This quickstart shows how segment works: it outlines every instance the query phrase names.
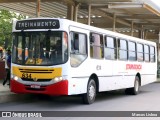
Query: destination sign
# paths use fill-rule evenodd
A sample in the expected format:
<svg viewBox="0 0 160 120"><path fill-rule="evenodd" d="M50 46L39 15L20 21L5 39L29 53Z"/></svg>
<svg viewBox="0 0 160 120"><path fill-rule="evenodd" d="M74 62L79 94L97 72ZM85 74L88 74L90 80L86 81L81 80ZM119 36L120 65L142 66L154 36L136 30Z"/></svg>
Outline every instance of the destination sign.
<svg viewBox="0 0 160 120"><path fill-rule="evenodd" d="M18 30L34 29L58 29L60 27L59 20L51 19L34 19L32 20L27 20L21 21L17 21L15 29Z"/></svg>

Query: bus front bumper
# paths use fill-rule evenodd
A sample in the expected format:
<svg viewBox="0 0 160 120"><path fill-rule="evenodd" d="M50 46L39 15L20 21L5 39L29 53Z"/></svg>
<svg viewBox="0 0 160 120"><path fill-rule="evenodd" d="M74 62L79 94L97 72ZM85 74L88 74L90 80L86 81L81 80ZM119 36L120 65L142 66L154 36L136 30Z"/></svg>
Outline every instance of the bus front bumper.
<svg viewBox="0 0 160 120"><path fill-rule="evenodd" d="M27 93L40 94L55 95L55 96L64 95L68 95L68 80L64 80L56 83L54 84L49 85L41 86L36 85L36 83L33 85L25 85L16 81L11 79L10 84L11 92L18 93Z"/></svg>

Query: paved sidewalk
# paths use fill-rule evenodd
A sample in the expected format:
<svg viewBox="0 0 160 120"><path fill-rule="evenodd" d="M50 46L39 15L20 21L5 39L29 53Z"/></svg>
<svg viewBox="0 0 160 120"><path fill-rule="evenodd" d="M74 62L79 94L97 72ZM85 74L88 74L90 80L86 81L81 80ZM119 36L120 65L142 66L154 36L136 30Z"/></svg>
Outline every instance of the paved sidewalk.
<svg viewBox="0 0 160 120"><path fill-rule="evenodd" d="M3 86L3 80L0 80L0 94L6 91L9 91L9 85L6 85L9 83L5 83L7 84Z"/></svg>
<svg viewBox="0 0 160 120"><path fill-rule="evenodd" d="M17 94L10 92L9 84L8 86L6 82L6 85L3 86L3 80L0 80L0 103L2 103L14 101L18 101L19 99L19 101L24 100L28 97L28 95L22 94Z"/></svg>
<svg viewBox="0 0 160 120"><path fill-rule="evenodd" d="M6 82L6 85L3 86L3 80L0 80L0 103L12 101L14 94L15 93L10 92L10 91L9 84L8 86Z"/></svg>

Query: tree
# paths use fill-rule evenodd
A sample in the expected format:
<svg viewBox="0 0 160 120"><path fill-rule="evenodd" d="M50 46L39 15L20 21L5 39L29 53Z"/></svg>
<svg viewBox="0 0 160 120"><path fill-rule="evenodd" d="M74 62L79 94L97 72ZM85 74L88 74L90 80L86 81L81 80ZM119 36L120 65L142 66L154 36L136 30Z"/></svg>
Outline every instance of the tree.
<svg viewBox="0 0 160 120"><path fill-rule="evenodd" d="M0 46L3 46L5 41L7 40L8 42L9 47L11 44L12 36L11 38L12 28L12 23L13 19L19 19L17 20L24 19L27 17L21 14L17 14L17 13L6 10L0 10Z"/></svg>

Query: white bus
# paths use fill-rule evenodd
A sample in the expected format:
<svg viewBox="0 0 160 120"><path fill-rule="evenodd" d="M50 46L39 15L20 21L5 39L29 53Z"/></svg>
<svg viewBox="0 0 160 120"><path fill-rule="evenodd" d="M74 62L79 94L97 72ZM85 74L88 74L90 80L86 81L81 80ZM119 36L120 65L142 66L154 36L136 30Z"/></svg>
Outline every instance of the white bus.
<svg viewBox="0 0 160 120"><path fill-rule="evenodd" d="M136 95L139 91L139 87L156 81L157 73L157 55L156 44L157 43L129 36L106 30L90 26L65 19L49 18L36 18L32 19L28 19L14 22L13 27L13 37L12 58L11 81L11 91L17 93L29 93L53 95L82 95L84 103L89 104L93 103L95 101L96 93L104 91L108 91L120 89L125 89L125 93Z"/></svg>

